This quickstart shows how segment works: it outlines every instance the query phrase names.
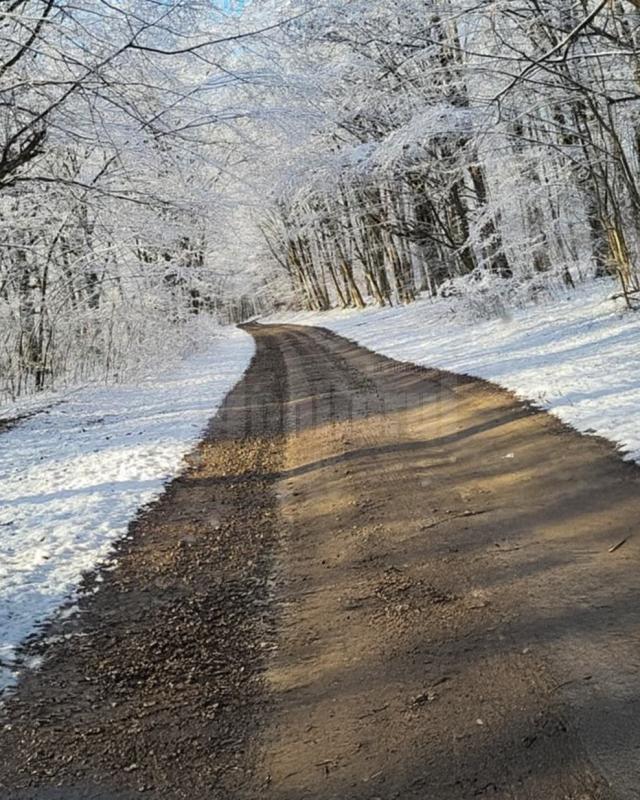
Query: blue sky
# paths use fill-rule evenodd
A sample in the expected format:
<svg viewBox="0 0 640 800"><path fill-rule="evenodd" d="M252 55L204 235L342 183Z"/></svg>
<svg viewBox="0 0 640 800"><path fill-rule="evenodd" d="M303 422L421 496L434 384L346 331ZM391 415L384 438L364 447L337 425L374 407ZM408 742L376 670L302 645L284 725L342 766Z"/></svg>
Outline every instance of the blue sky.
<svg viewBox="0 0 640 800"><path fill-rule="evenodd" d="M229 13L236 12L241 12L243 9L245 4L245 0L220 0L222 6L224 11Z"/></svg>

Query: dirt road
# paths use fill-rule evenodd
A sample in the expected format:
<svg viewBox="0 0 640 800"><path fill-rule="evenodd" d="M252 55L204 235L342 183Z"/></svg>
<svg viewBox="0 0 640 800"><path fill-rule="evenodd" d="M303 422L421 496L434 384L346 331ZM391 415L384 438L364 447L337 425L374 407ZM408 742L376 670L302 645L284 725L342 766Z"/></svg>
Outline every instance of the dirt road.
<svg viewBox="0 0 640 800"><path fill-rule="evenodd" d="M113 566L87 578L79 612L62 616L23 655L43 659L39 671L28 671L0 713L0 799L5 800L128 800L135 797L201 800L463 800L480 797L519 800L623 800L640 797L640 536L640 473L600 440L578 435L484 382L404 365L371 353L325 331L284 326L252 326L258 351L245 378L228 397L186 472L133 524Z"/></svg>

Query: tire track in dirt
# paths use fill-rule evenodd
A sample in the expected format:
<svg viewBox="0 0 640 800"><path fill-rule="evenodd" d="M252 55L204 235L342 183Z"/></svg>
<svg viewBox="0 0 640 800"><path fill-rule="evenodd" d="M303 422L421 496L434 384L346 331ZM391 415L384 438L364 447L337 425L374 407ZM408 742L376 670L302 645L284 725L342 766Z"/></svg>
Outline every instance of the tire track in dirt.
<svg viewBox="0 0 640 800"><path fill-rule="evenodd" d="M520 592L502 595L490 585L495 567L496 536L491 525L499 525L501 482L514 471L502 433L515 445L539 416L504 393L495 395L473 380L403 365L370 353L324 331L289 328L255 329L256 337L278 336L287 368L290 401L315 395L315 403L287 415L287 436L280 490L283 536L276 567L279 638L266 678L274 705L262 737L260 781L254 782L242 797L270 800L413 800L459 800L476 797L581 800L602 800L611 796L584 749L561 698L553 691L554 680L528 637L523 645L518 632Z"/></svg>
<svg viewBox="0 0 640 800"><path fill-rule="evenodd" d="M244 380L228 396L199 448L190 457L187 471L169 485L163 496L140 515L115 553L118 566L87 576L77 614L52 622L42 636L26 647L25 658L44 658L42 668L25 676L0 713L0 797L4 800L85 800L124 800L134 797L210 799L234 797L245 755L265 702L260 676L274 636L269 584L277 535L275 482L282 455L282 411L287 379L277 342L261 342Z"/></svg>

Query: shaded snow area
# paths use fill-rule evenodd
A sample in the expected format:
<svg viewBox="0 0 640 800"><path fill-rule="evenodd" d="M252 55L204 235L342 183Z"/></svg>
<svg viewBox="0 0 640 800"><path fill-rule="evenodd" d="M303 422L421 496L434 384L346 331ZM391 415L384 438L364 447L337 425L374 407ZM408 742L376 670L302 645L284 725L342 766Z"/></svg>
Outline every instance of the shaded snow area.
<svg viewBox="0 0 640 800"><path fill-rule="evenodd" d="M136 384L78 390L57 404L0 434L0 690L13 683L20 666L15 660L16 647L74 593L83 573L106 559L115 540L126 534L128 525L138 509L161 494L165 481L180 472L185 455L193 448L228 391L239 380L255 352L252 336L230 328L214 339L206 351L190 357L174 369Z"/></svg>
<svg viewBox="0 0 640 800"><path fill-rule="evenodd" d="M581 432L596 433L616 443L627 458L640 462L640 312L627 312L619 301L609 299L619 288L612 282L603 280L569 293L565 299L539 304L512 313L509 318L472 322L455 313L450 300L423 300L405 307L289 316L287 321L323 326L368 348L396 359L484 378L509 389L552 413Z"/></svg>

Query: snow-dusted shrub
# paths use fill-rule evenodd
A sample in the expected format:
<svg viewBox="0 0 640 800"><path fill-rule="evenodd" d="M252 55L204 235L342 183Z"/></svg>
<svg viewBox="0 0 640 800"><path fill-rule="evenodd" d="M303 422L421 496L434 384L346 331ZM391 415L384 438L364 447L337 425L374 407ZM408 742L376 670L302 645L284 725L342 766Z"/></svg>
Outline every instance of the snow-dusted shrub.
<svg viewBox="0 0 640 800"><path fill-rule="evenodd" d="M527 275L505 278L486 269L477 269L468 275L449 279L443 283L438 292L438 297L450 300L452 311L472 321L494 318L508 318L512 309L524 307L536 302L561 297L578 282L593 277L593 265L580 270L572 269L567 265L563 265L544 273L531 272Z"/></svg>

